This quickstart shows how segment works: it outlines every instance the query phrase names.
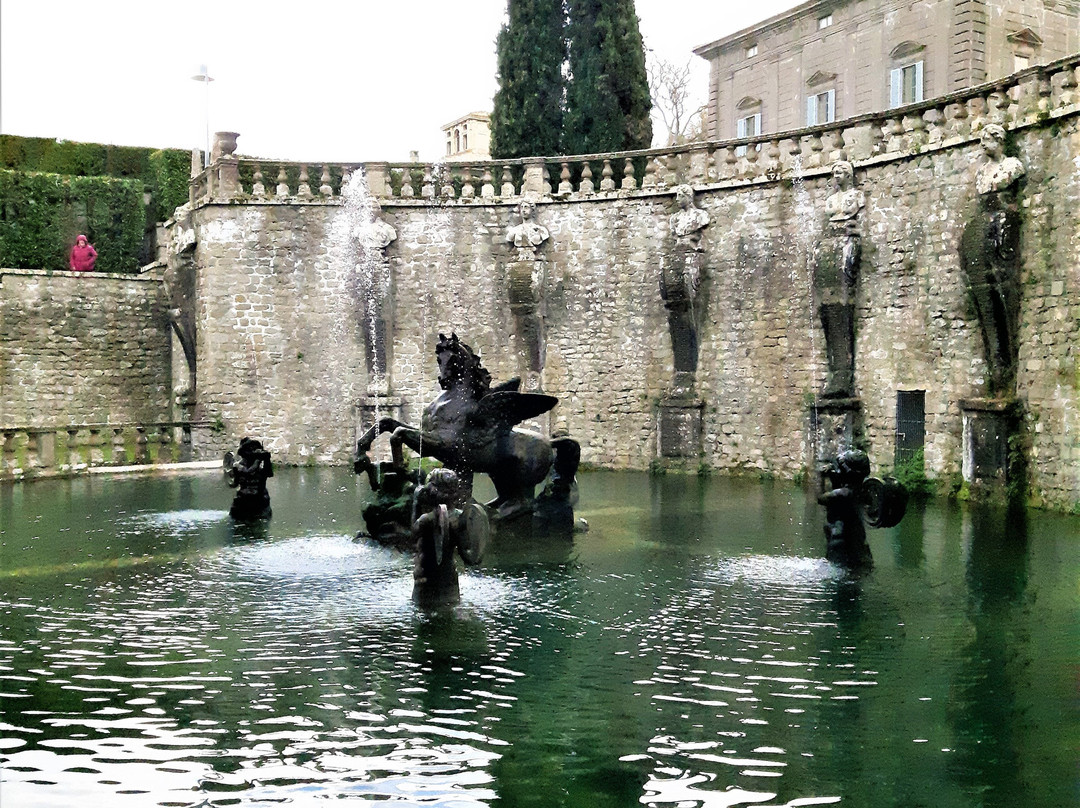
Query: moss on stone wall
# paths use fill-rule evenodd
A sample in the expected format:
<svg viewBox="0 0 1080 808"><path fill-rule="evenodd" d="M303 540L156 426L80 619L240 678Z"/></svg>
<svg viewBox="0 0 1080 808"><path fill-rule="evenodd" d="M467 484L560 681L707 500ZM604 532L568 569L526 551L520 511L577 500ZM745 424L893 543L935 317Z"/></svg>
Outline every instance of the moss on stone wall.
<svg viewBox="0 0 1080 808"><path fill-rule="evenodd" d="M0 170L0 266L11 268L44 269L67 269L69 251L79 233L85 233L98 252L97 270L104 272L134 272L138 268L146 218L141 182L108 177L81 177L39 172Z"/></svg>

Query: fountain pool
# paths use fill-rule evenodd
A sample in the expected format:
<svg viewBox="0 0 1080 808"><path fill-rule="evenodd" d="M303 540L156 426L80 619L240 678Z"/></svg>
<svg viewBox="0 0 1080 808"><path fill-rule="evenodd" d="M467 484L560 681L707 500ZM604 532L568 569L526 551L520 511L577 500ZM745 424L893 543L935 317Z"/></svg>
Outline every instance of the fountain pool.
<svg viewBox="0 0 1080 808"><path fill-rule="evenodd" d="M226 516L231 494L218 475L79 479L0 487L0 802L6 806L324 805L330 797L426 806L918 806L1064 806L1078 801L1076 672L1080 667L1076 582L1080 568L1080 519L1037 512L1020 524L997 512L940 503L912 507L899 527L870 532L875 570L857 582L824 561L819 507L789 485L607 472L582 474L579 515L591 526L572 541L530 546L497 537L480 568L461 575L462 605L428 614L413 606L410 558L353 539L367 483L341 469L281 469L270 482L275 517L263 526L236 526Z"/></svg>

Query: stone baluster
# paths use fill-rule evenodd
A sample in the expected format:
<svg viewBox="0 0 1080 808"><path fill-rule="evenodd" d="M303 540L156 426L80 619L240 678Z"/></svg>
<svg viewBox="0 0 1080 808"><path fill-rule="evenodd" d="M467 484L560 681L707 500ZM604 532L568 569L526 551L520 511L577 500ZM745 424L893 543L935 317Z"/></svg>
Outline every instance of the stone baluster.
<svg viewBox="0 0 1080 808"><path fill-rule="evenodd" d="M435 187L431 164L425 164L421 190L421 195L424 199L433 200L435 197Z"/></svg>
<svg viewBox="0 0 1080 808"><path fill-rule="evenodd" d="M452 180L451 172L448 167L444 167L444 171L445 175L443 179L443 185L441 186L440 193L441 197L448 199L452 199L456 197L456 192Z"/></svg>
<svg viewBox="0 0 1080 808"><path fill-rule="evenodd" d="M831 148L828 158L830 164L848 160L847 143L842 128L838 128L829 133L831 142Z"/></svg>
<svg viewBox="0 0 1080 808"><path fill-rule="evenodd" d="M581 179L579 185L579 193L584 196L590 196L594 194L594 184L592 178L593 175L589 161L584 161L581 173Z"/></svg>
<svg viewBox="0 0 1080 808"><path fill-rule="evenodd" d="M13 430L3 430L0 434L2 437L2 442L0 442L0 478L8 478L15 475L15 471L17 467L16 438L17 433Z"/></svg>
<svg viewBox="0 0 1080 808"><path fill-rule="evenodd" d="M472 166L464 166L462 169L463 183L461 193L461 199L473 199L475 196L474 175L474 170Z"/></svg>
<svg viewBox="0 0 1080 808"><path fill-rule="evenodd" d="M331 185L331 177L328 164L324 164L322 168L319 191L320 195L328 198L333 196L333 189Z"/></svg>
<svg viewBox="0 0 1080 808"><path fill-rule="evenodd" d="M286 198L290 195L290 191L285 166L281 165L279 168L277 179L276 196L279 198Z"/></svg>
<svg viewBox="0 0 1080 808"><path fill-rule="evenodd" d="M627 157L624 162L623 175L621 182L621 189L625 191L632 191L637 189L637 183L634 164L632 158Z"/></svg>
<svg viewBox="0 0 1080 808"><path fill-rule="evenodd" d="M112 427L112 433L110 463L112 465L127 465L128 461L125 436L123 427Z"/></svg>
<svg viewBox="0 0 1080 808"><path fill-rule="evenodd" d="M704 147L699 147L691 150L688 155L688 161L689 165L688 174L688 181L692 184L701 184L707 182L709 177L709 163L710 153L708 149Z"/></svg>
<svg viewBox="0 0 1080 808"><path fill-rule="evenodd" d="M40 430L27 430L26 459L24 471L29 472L37 471L43 465L41 456L42 452L43 434Z"/></svg>
<svg viewBox="0 0 1080 808"><path fill-rule="evenodd" d="M481 198L490 199L495 197L494 181L490 164L486 164L484 170L482 179Z"/></svg>
<svg viewBox="0 0 1080 808"><path fill-rule="evenodd" d="M86 444L87 448L88 462L90 466L95 467L100 466L104 464L104 458L102 430L96 427L89 428L89 436Z"/></svg>
<svg viewBox="0 0 1080 808"><path fill-rule="evenodd" d="M610 159L606 157L603 161L603 167L601 172L602 178L600 184L600 190L604 192L615 191L615 182L613 178L613 171Z"/></svg>
<svg viewBox="0 0 1080 808"><path fill-rule="evenodd" d="M1052 99L1053 91L1053 87L1051 77L1045 70L1040 69L1037 76L1036 85L1036 93L1037 97L1035 113L1036 119L1041 119L1048 116L1053 108L1053 103Z"/></svg>
<svg viewBox="0 0 1080 808"><path fill-rule="evenodd" d="M994 88L990 94L988 99L989 103L989 115L990 121L1008 128L1011 99L1005 89L1004 85Z"/></svg>
<svg viewBox="0 0 1080 808"><path fill-rule="evenodd" d="M568 195L572 193L573 189L570 180L570 171L568 162L561 162L560 182L558 188L558 195Z"/></svg>
<svg viewBox="0 0 1080 808"><path fill-rule="evenodd" d="M766 169L766 175L771 179L778 179L781 175L782 168L781 157L780 140L775 138L769 140L766 154L767 158Z"/></svg>
<svg viewBox="0 0 1080 808"><path fill-rule="evenodd" d="M824 161L823 156L824 145L819 134L815 133L808 136L808 140L809 154L807 160L807 168L817 168L822 166Z"/></svg>
<svg viewBox="0 0 1080 808"><path fill-rule="evenodd" d="M735 178L738 172L738 147L728 146L724 148L723 169L723 174L717 178L729 180Z"/></svg>
<svg viewBox="0 0 1080 808"><path fill-rule="evenodd" d="M666 154L663 159L663 166L664 170L663 177L663 185L667 187L674 187L679 184L679 156L674 154Z"/></svg>
<svg viewBox="0 0 1080 808"><path fill-rule="evenodd" d="M883 122L876 120L871 120L867 125L867 136L869 156L872 157L882 154L884 150L884 126Z"/></svg>
<svg viewBox="0 0 1080 808"><path fill-rule="evenodd" d="M928 143L932 145L941 143L944 139L946 134L944 122L945 120L945 115L942 107L934 107L925 111L922 116L923 124Z"/></svg>
<svg viewBox="0 0 1080 808"><path fill-rule="evenodd" d="M516 193L515 186L513 180L512 170L510 165L503 165L501 173L501 184L500 197L505 198L515 197Z"/></svg>
<svg viewBox="0 0 1080 808"><path fill-rule="evenodd" d="M892 153L901 151L904 145L903 138L904 129L901 116L891 116L887 120L883 129L885 136L885 140L886 152Z"/></svg>
<svg viewBox="0 0 1080 808"><path fill-rule="evenodd" d="M265 198L266 192L264 181L264 177L260 167L257 163L253 175L252 196L255 198Z"/></svg>
<svg viewBox="0 0 1080 808"><path fill-rule="evenodd" d="M1067 65L1062 72L1064 73L1060 88L1060 93L1057 104L1058 107L1066 107L1075 103L1079 100L1077 90L1078 86L1077 73L1078 69L1076 65Z"/></svg>
<svg viewBox="0 0 1080 808"><path fill-rule="evenodd" d="M969 112L969 118L970 122L969 131L970 135L976 135L983 127L987 122L987 100L985 96L974 96L968 100L967 104Z"/></svg>
<svg viewBox="0 0 1080 808"><path fill-rule="evenodd" d="M656 161L646 158L645 175L643 179L642 186L643 190L654 190L657 186L657 176L656 178L657 168Z"/></svg>
<svg viewBox="0 0 1080 808"><path fill-rule="evenodd" d="M61 466L73 471L83 468L86 464L82 456L79 438L79 428L68 428L66 431L67 438L66 438L64 455L65 459Z"/></svg>
<svg viewBox="0 0 1080 808"><path fill-rule="evenodd" d="M926 143L927 138L926 127L926 123L921 112L914 112L903 116L903 126L905 134L905 147L909 150L917 150L922 148Z"/></svg>
<svg viewBox="0 0 1080 808"><path fill-rule="evenodd" d="M550 171L548 166L545 162L541 164L542 193L546 195L550 195L552 191Z"/></svg>
<svg viewBox="0 0 1080 808"><path fill-rule="evenodd" d="M148 439L146 433L146 427L142 425L135 425L135 463L142 465L148 464L150 460L148 448Z"/></svg>
<svg viewBox="0 0 1080 808"><path fill-rule="evenodd" d="M168 463L173 462L174 458L172 432L170 427L166 426L159 426L157 430L157 449L154 460L155 463Z"/></svg>
<svg viewBox="0 0 1080 808"><path fill-rule="evenodd" d="M341 173L341 179L339 189L339 195L344 196L347 187L351 179L353 169L347 166L342 166Z"/></svg>
<svg viewBox="0 0 1080 808"><path fill-rule="evenodd" d="M945 138L966 138L970 131L969 114L967 104L963 102L955 102L945 107Z"/></svg>
<svg viewBox="0 0 1080 808"><path fill-rule="evenodd" d="M802 141L801 137L792 137L785 140L788 145L787 150L787 165L793 172L801 172L803 167L802 148Z"/></svg>
<svg viewBox="0 0 1080 808"><path fill-rule="evenodd" d="M411 199L415 197L415 190L413 184L413 169L411 165L406 165L403 169L401 177L400 193L400 197L407 199Z"/></svg>
<svg viewBox="0 0 1080 808"><path fill-rule="evenodd" d="M758 162L760 157L760 143L750 143L747 147L744 157L744 174L748 179L757 176L759 172Z"/></svg>
<svg viewBox="0 0 1080 808"><path fill-rule="evenodd" d="M301 198L310 198L312 194L309 182L308 168L306 164L301 164L298 182L297 196Z"/></svg>

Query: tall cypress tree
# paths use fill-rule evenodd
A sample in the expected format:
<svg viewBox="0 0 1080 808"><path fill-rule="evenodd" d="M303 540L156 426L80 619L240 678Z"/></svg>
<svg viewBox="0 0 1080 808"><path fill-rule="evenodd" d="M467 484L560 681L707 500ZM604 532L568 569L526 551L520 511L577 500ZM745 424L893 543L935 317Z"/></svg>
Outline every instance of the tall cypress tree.
<svg viewBox="0 0 1080 808"><path fill-rule="evenodd" d="M652 141L651 102L643 43L633 0L567 0L569 77L567 84L562 146L565 153L574 154L648 148Z"/></svg>
<svg viewBox="0 0 1080 808"><path fill-rule="evenodd" d="M508 21L497 37L497 49L499 89L495 95L492 118L492 156L496 159L559 154L562 127L564 90L562 69L566 56L564 0L508 0Z"/></svg>

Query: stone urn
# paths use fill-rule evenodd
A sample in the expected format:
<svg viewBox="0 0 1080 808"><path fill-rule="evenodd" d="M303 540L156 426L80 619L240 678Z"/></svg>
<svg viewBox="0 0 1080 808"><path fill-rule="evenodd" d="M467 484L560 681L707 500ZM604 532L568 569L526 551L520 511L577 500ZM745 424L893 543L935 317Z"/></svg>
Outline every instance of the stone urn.
<svg viewBox="0 0 1080 808"><path fill-rule="evenodd" d="M232 156L236 150L239 133L233 132L215 132L212 153L212 158L215 160Z"/></svg>

